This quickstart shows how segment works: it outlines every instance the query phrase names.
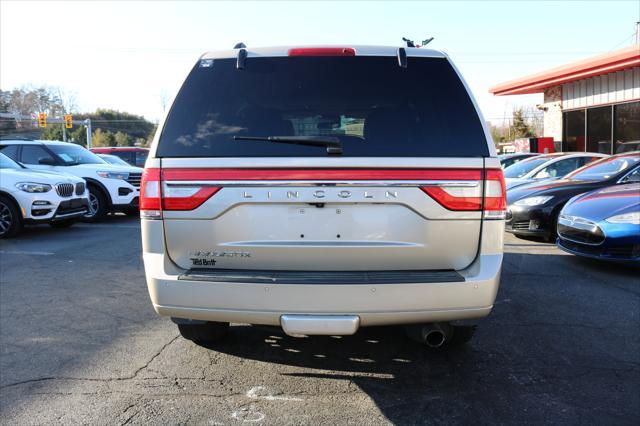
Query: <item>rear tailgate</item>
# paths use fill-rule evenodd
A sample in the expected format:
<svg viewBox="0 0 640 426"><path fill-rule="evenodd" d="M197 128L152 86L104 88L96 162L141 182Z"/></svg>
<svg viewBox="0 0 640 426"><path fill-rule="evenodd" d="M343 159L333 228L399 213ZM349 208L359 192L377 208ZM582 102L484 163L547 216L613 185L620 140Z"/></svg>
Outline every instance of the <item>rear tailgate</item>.
<svg viewBox="0 0 640 426"><path fill-rule="evenodd" d="M224 269L346 271L369 270L459 270L470 264L477 254L481 223L482 159L437 159L429 166L403 168L326 168L312 167L303 169L261 168L224 168L203 166L208 160L199 160L199 167L181 167L194 161L183 159L165 159L162 171L163 211L165 238L169 256L181 268L220 268ZM432 165L457 163L457 167L437 168Z"/></svg>

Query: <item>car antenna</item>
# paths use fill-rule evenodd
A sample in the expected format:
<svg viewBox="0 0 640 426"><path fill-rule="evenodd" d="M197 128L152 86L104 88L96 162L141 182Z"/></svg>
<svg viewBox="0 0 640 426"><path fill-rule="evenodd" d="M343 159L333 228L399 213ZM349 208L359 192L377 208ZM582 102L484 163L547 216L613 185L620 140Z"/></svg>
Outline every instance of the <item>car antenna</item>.
<svg viewBox="0 0 640 426"><path fill-rule="evenodd" d="M405 46L398 48L397 53L397 57L399 66L403 68L407 68L408 64L407 56ZM402 37L402 40L406 43L406 47L415 48L419 48L425 46L435 39L431 37L424 40L419 44L415 44L415 42L405 37Z"/></svg>
<svg viewBox="0 0 640 426"><path fill-rule="evenodd" d="M404 37L402 37L402 40L406 43L406 47L415 47L415 45L413 41L408 39Z"/></svg>
<svg viewBox="0 0 640 426"><path fill-rule="evenodd" d="M401 39L406 43L406 47L413 47L418 48L426 46L428 44L434 40L434 36L426 39L421 42L421 44L417 44L412 40L411 40L404 37Z"/></svg>
<svg viewBox="0 0 640 426"><path fill-rule="evenodd" d="M423 47L430 43L430 42L434 40L434 37L431 37L422 41L420 47Z"/></svg>
<svg viewBox="0 0 640 426"><path fill-rule="evenodd" d="M244 43L240 42L240 43L235 44L234 49L239 49L238 53L237 58L236 68L240 70L245 68L245 64L247 56L246 46Z"/></svg>

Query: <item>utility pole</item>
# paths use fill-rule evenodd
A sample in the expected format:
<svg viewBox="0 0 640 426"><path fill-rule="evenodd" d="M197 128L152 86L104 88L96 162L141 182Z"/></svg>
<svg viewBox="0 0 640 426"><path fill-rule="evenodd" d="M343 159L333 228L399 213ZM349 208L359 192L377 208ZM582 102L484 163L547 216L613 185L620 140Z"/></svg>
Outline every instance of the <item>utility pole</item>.
<svg viewBox="0 0 640 426"><path fill-rule="evenodd" d="M640 45L640 21L636 22L636 31L635 35L636 35L635 39L635 43L638 45Z"/></svg>
<svg viewBox="0 0 640 426"><path fill-rule="evenodd" d="M65 143L67 140L66 127L64 122L62 123L61 124L62 128L62 132L63 140Z"/></svg>
<svg viewBox="0 0 640 426"><path fill-rule="evenodd" d="M92 132L91 119L87 118L84 122L85 126L86 126L87 136L87 149L91 149L92 147Z"/></svg>

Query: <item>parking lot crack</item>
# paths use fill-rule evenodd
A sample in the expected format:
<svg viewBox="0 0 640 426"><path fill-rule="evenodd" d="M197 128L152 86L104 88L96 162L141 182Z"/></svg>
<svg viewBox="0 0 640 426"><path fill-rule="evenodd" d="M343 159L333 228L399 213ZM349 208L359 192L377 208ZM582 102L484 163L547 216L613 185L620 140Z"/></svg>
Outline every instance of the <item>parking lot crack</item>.
<svg viewBox="0 0 640 426"><path fill-rule="evenodd" d="M152 362L168 347L177 340L180 336L181 335L177 335L161 347L143 366L139 368L134 372L132 376L124 378L123 377L124 380L136 378L138 374L140 374L143 370L147 369Z"/></svg>

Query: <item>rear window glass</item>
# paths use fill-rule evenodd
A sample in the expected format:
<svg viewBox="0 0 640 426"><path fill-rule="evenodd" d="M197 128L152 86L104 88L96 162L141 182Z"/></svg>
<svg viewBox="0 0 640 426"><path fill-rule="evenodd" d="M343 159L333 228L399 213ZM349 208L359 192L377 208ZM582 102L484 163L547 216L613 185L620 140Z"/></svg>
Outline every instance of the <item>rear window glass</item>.
<svg viewBox="0 0 640 426"><path fill-rule="evenodd" d="M268 137L275 136L333 137L340 139L344 156L392 157L463 156L477 157L490 155L480 120L465 88L448 61L440 58L408 58L408 68L401 68L396 57L357 57L293 57L247 58L245 70L236 70L236 59L205 60L195 66L179 93L172 107L160 139L157 157L264 157L327 156L326 148L258 141L235 140L234 136Z"/></svg>

